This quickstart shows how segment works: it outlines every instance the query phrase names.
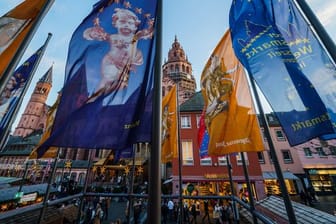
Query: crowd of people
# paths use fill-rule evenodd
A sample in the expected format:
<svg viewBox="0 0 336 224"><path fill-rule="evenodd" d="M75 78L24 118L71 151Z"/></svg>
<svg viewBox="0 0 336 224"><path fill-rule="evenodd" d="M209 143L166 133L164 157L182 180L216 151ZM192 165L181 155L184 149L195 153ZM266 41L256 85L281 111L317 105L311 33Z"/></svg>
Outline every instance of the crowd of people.
<svg viewBox="0 0 336 224"><path fill-rule="evenodd" d="M233 212L232 203L228 200L185 200L183 203L183 223L188 224L206 223L223 224L233 223ZM163 200L161 207L162 223L166 224L170 222L178 222L180 218L179 202L175 201L175 202L171 199L167 200Z"/></svg>

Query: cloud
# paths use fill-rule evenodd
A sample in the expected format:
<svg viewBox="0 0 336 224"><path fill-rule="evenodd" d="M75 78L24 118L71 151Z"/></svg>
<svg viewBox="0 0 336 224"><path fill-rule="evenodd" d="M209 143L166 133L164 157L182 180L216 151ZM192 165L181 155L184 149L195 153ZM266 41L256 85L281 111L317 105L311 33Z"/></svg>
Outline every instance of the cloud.
<svg viewBox="0 0 336 224"><path fill-rule="evenodd" d="M335 19L335 13L334 13L336 9L336 1L329 1L323 2L319 0L308 0L308 2L310 6L320 20L321 23L325 26L334 25Z"/></svg>

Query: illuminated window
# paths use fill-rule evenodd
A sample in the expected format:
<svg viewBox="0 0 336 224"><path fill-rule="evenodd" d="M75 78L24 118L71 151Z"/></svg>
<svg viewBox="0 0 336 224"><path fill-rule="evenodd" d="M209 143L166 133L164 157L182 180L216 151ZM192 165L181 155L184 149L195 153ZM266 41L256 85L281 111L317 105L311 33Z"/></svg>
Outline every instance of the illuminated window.
<svg viewBox="0 0 336 224"><path fill-rule="evenodd" d="M193 148L192 141L190 140L182 140L182 149L183 165L192 165L194 164L193 155Z"/></svg>

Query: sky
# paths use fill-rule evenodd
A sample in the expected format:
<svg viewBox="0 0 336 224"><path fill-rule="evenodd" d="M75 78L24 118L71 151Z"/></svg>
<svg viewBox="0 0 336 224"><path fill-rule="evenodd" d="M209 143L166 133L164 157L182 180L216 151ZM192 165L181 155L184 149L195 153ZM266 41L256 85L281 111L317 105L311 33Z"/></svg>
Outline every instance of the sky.
<svg viewBox="0 0 336 224"><path fill-rule="evenodd" d="M228 28L229 9L231 4L231 0L163 0L163 16L162 20L163 24L162 32L162 60L167 59L169 50L175 38L179 41L187 56L192 66L194 75L197 83L197 90L200 90L200 76L207 60L225 32ZM53 34L50 40L45 53L35 74L30 87L25 96L16 120L11 128L14 130L24 110L34 88L37 82L53 64L53 86L47 100L47 105L52 105L55 101L57 96L57 92L61 90L64 80L65 67L69 42L74 31L81 22L90 12L97 0L83 0L79 1L69 0L56 0L41 23L22 58L22 62L32 55L45 41L49 32ZM327 30L332 39L336 39L336 0L306 0ZM0 17L23 1L24 0L0 0Z"/></svg>

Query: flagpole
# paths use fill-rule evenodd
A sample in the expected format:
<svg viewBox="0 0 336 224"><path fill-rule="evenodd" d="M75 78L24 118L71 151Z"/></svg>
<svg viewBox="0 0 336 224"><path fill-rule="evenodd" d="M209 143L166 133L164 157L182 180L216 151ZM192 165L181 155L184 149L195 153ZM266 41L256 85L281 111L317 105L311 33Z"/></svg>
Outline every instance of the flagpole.
<svg viewBox="0 0 336 224"><path fill-rule="evenodd" d="M270 153L274 166L278 179L282 195L288 218L289 223L294 224L298 223L297 222L293 207L286 187L282 171L279 162L278 158L276 154L275 147L273 142L271 136L268 123L266 118L265 115L257 90L256 85L252 76L249 72L246 78L249 78L252 89L260 116L261 122L264 128L264 133L268 143Z"/></svg>
<svg viewBox="0 0 336 224"><path fill-rule="evenodd" d="M53 167L51 176L49 177L46 191L43 202L43 206L40 212L38 223L43 223L44 216L46 208L47 208L47 204L50 192L50 189L51 183L55 175L57 168L57 164L59 157L60 152L60 148L58 148L57 155L54 162L54 166Z"/></svg>
<svg viewBox="0 0 336 224"><path fill-rule="evenodd" d="M162 107L162 82L161 65L162 31L162 0L158 0L157 9L157 14L155 26L156 26L155 43L156 46L154 72L153 102L152 139L152 145L150 153L150 167L149 172L150 176L149 181L148 207L147 209L148 215L148 219L153 223L161 223L161 186L160 175L161 153L161 129L162 115L161 111Z"/></svg>
<svg viewBox="0 0 336 224"><path fill-rule="evenodd" d="M133 212L133 200L132 196L133 192L134 184L135 164L135 154L137 146L137 144L133 144L132 151L132 156L133 154L132 161L132 168L129 186L128 193L128 206L127 210L128 214L127 219L127 223L130 224L131 222L131 214L135 214Z"/></svg>
<svg viewBox="0 0 336 224"><path fill-rule="evenodd" d="M228 154L226 155L227 165L228 171L230 184L231 192L233 210L234 218L234 224L239 223L239 213L237 209L236 202L235 198L233 197L237 195L236 192L232 176L232 165L230 160L230 156Z"/></svg>
<svg viewBox="0 0 336 224"><path fill-rule="evenodd" d="M256 224L258 223L257 217L255 215L254 210L255 212L254 199L252 193L250 182L250 181L247 168L245 159L244 152L240 152L240 154L242 161L243 167L245 178L247 185L248 194L250 207L250 211L252 214L253 218L253 222Z"/></svg>
<svg viewBox="0 0 336 224"><path fill-rule="evenodd" d="M55 0L47 0L47 1L44 5L40 11L33 24L31 28L27 33L27 34L18 48L18 49L15 53L12 60L10 62L4 72L0 78L0 91L1 93L4 89L11 76L22 57L31 40L36 32L40 24L47 13L51 7Z"/></svg>
<svg viewBox="0 0 336 224"><path fill-rule="evenodd" d="M180 112L178 92L179 92L179 82L177 82L176 85L176 101L177 123L177 133L178 139L177 137L178 143L178 160L179 178L179 200L180 214L180 218L179 223L182 224L184 219L183 214L184 216L183 207L183 197L182 199L183 194L182 175L182 151L180 135Z"/></svg>
<svg viewBox="0 0 336 224"><path fill-rule="evenodd" d="M38 59L33 68L31 72L31 75L28 76L28 80L27 80L22 92L14 109L14 111L11 117L10 118L10 122L9 120L7 127L6 125L5 130L2 135L1 133L0 140L1 138L0 145L0 149L2 149L5 145L7 137L9 135L11 127L15 120L21 105L24 97L30 85L33 78L34 73L35 73L40 62L45 52L47 46L49 42L52 35L51 33L48 33L48 36L44 44L41 52ZM3 88L0 92L4 91ZM8 81L9 80L7 80L6 85ZM11 76L12 75L8 76L11 77Z"/></svg>
<svg viewBox="0 0 336 224"><path fill-rule="evenodd" d="M306 2L305 0L295 0L296 3L302 11L304 15L312 26L316 32L318 36L327 50L335 64L336 62L336 47L334 42L326 31L321 23L309 6Z"/></svg>
<svg viewBox="0 0 336 224"><path fill-rule="evenodd" d="M81 199L78 211L77 218L77 223L80 224L81 222L81 212L83 209L84 205L85 195L87 191L87 189L89 178L90 170L92 163L91 155L92 153L92 149L89 149L88 158L88 164L86 172L85 180L83 190L83 195Z"/></svg>

